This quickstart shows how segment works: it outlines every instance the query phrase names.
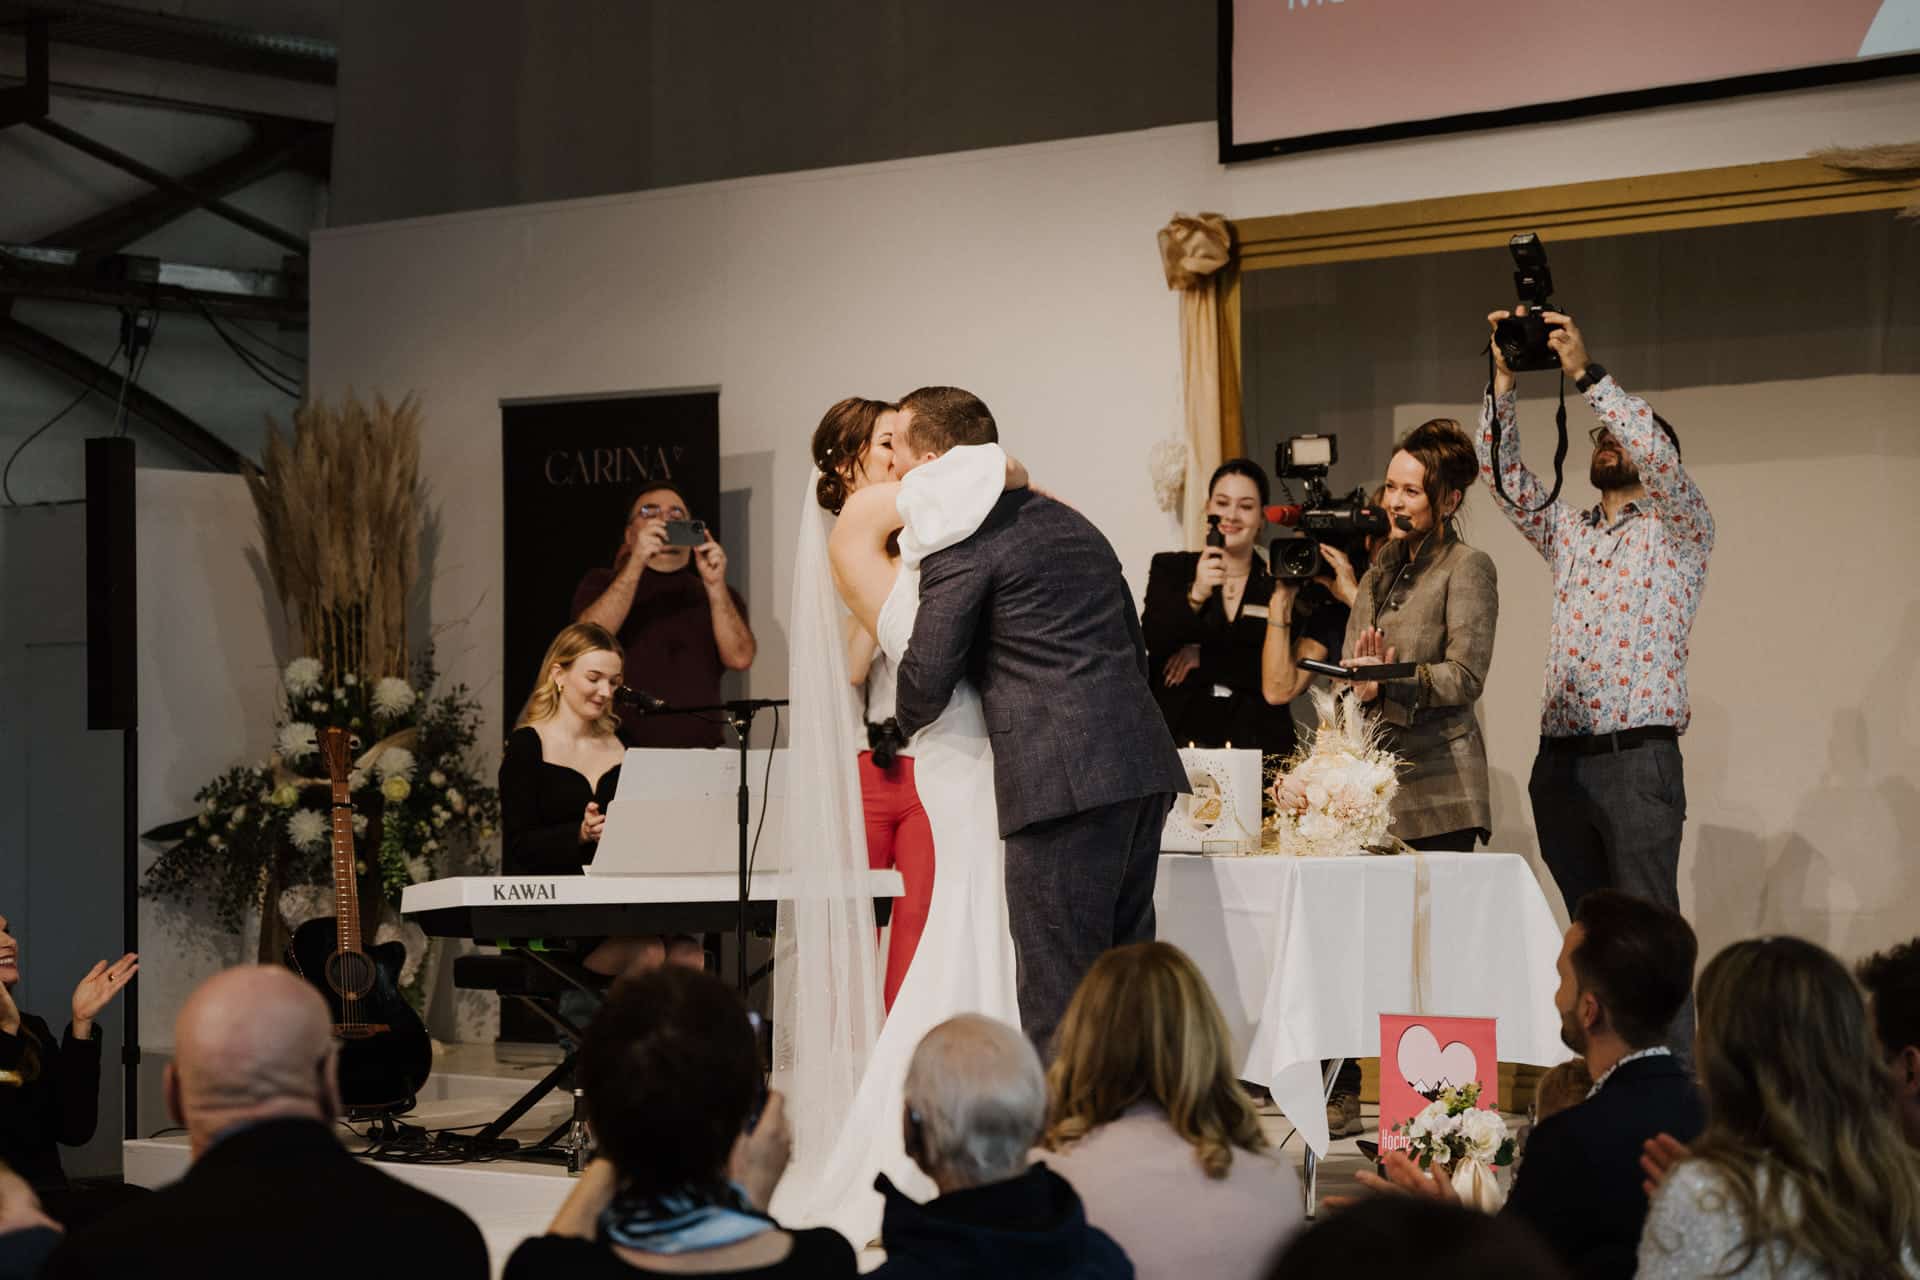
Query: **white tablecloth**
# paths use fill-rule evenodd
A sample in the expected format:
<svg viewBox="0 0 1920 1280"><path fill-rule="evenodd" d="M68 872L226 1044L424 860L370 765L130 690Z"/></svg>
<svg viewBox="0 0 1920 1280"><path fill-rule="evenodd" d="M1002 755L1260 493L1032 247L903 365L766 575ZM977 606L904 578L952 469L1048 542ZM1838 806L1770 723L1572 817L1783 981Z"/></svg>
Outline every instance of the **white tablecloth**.
<svg viewBox="0 0 1920 1280"><path fill-rule="evenodd" d="M1267 1086L1280 1109L1316 1153L1324 1156L1328 1143L1320 1060L1378 1056L1380 1013L1494 1016L1500 1059L1548 1066L1568 1058L1553 1000L1560 933L1529 864L1517 855L1487 852L1339 858L1161 856L1155 895L1158 936L1191 954L1213 988L1243 1058L1242 1078ZM1423 890L1428 928L1420 964L1424 1002L1416 994L1416 892Z"/></svg>

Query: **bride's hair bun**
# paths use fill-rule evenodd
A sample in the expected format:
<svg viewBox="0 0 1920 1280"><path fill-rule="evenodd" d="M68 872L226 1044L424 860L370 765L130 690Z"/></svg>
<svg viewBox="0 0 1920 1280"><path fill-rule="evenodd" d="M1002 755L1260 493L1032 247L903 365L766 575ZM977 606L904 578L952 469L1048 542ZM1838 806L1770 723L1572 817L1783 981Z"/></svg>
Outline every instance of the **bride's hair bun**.
<svg viewBox="0 0 1920 1280"><path fill-rule="evenodd" d="M816 487L816 498L820 506L836 515L840 512L852 491L852 478L870 444L878 417L892 406L885 402L851 396L835 404L824 414L812 438L812 458L821 475Z"/></svg>
<svg viewBox="0 0 1920 1280"><path fill-rule="evenodd" d="M846 481L836 471L823 468L816 485L816 499L821 507L834 514L838 514L845 504L848 494Z"/></svg>

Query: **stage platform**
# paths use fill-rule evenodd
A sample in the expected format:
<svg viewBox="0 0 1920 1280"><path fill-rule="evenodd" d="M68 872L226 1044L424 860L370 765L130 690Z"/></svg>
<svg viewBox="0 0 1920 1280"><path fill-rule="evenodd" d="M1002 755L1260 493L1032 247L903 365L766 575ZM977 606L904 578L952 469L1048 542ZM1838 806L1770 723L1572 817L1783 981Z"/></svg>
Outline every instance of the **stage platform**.
<svg viewBox="0 0 1920 1280"><path fill-rule="evenodd" d="M479 1225L486 1240L495 1277L500 1274L510 1253L525 1237L542 1233L573 1185L564 1164L534 1162L507 1155L488 1161L430 1164L378 1161L379 1167L399 1179L457 1205ZM436 1055L434 1072L415 1110L403 1122L430 1130L479 1126L491 1120L558 1061L552 1049L529 1049L530 1062L498 1061L494 1045L452 1045ZM155 1188L182 1177L191 1161L185 1134L168 1133L123 1144L125 1181ZM1319 1169L1320 1196L1354 1194L1353 1173L1368 1165L1351 1138L1335 1140ZM571 1096L556 1093L530 1111L508 1135L527 1146L539 1141L571 1114ZM1284 1118L1264 1110L1261 1118L1268 1135L1298 1168L1303 1147ZM349 1150L364 1150L368 1145L363 1126L341 1127L338 1135ZM883 1255L857 1240L863 1272L880 1264ZM1364 1119L1372 1126L1375 1109L1367 1105Z"/></svg>

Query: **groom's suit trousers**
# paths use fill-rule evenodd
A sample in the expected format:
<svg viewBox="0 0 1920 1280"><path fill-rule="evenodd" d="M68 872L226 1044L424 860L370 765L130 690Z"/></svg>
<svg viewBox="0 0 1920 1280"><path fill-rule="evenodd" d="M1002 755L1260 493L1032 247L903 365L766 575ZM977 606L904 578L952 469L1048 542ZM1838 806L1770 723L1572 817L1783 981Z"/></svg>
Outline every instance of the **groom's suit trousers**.
<svg viewBox="0 0 1920 1280"><path fill-rule="evenodd" d="M1005 836L1005 876L1010 930L1015 948L1018 995L1022 1025L1046 1062L1052 1057L1054 1033L1078 985L1098 957L1112 947L1155 938L1153 898L1162 833L1174 797L1170 794L1152 794L1028 825Z"/></svg>

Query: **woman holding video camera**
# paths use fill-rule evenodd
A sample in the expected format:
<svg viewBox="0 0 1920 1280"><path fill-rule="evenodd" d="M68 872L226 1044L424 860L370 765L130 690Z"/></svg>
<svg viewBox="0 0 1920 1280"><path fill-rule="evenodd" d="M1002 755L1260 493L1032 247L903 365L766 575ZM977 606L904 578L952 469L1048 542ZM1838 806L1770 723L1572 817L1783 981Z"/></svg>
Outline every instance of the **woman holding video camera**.
<svg viewBox="0 0 1920 1280"><path fill-rule="evenodd" d="M1154 693L1176 743L1218 748L1235 743L1270 754L1290 755L1296 742L1289 702L1299 692L1276 676L1270 683L1262 667L1270 644L1282 644L1290 667L1297 656L1323 658L1341 646L1346 611L1330 601L1294 617L1298 583L1277 584L1256 546L1267 525L1268 475L1251 459L1226 460L1212 475L1208 492L1209 545L1198 551L1160 553L1152 560L1142 620Z"/></svg>
<svg viewBox="0 0 1920 1280"><path fill-rule="evenodd" d="M1393 833L1417 849L1466 851L1490 836L1491 818L1485 747L1475 711L1493 655L1498 608L1497 580L1492 558L1461 541L1456 517L1479 471L1472 441L1456 421L1436 418L1415 428L1399 441L1389 464L1382 504L1390 519L1389 537L1360 581L1344 644L1344 665L1354 667L1401 662L1418 664L1414 675L1404 680L1356 683L1353 688L1386 735L1386 744L1407 763L1393 805Z"/></svg>

